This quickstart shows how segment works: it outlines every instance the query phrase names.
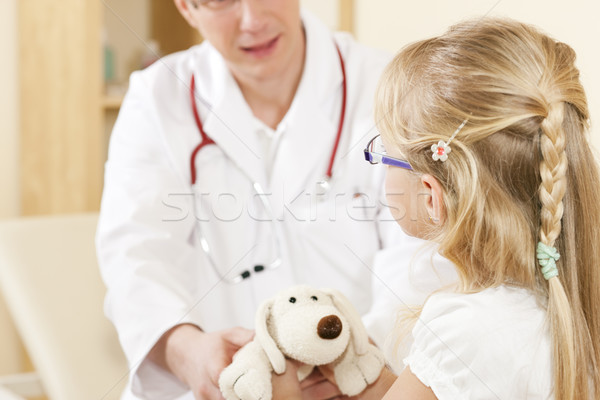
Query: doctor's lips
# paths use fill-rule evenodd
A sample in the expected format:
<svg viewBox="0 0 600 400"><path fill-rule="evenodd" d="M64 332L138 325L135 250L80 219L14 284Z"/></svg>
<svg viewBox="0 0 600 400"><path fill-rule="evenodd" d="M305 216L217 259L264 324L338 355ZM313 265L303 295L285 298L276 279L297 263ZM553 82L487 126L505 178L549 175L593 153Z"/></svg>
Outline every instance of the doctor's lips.
<svg viewBox="0 0 600 400"><path fill-rule="evenodd" d="M258 57L262 57L270 54L275 48L278 41L279 41L280 35L279 35L274 38L264 42L251 46L240 46L241 50L248 54Z"/></svg>

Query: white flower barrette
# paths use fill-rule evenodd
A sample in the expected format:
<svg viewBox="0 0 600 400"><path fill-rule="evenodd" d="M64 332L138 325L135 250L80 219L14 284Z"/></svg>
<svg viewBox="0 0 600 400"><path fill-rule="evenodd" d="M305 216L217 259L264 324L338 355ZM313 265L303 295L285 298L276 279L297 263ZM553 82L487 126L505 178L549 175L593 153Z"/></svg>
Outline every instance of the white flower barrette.
<svg viewBox="0 0 600 400"><path fill-rule="evenodd" d="M466 124L470 118L468 118L463 121L448 140L447 142L441 140L436 144L431 145L432 156L433 160L438 161L438 160L444 162L448 159L448 155L451 151L450 143L462 129Z"/></svg>

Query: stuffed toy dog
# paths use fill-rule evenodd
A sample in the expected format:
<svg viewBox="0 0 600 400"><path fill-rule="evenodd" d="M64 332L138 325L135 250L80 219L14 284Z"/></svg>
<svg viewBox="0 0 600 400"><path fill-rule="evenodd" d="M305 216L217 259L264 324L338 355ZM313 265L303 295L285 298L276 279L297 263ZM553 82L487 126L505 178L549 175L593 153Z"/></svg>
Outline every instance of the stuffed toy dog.
<svg viewBox="0 0 600 400"><path fill-rule="evenodd" d="M384 365L383 355L376 347L369 343L367 333L357 312L348 300L339 292L329 289L318 290L305 286L295 286L264 302L256 313L255 338L236 353L231 364L220 374L219 385L226 400L270 400L272 396L271 375L272 371L278 374L285 372L285 357L300 361L303 365L298 371L298 378L302 380L311 373L315 366L328 365L333 369L336 382L342 393L351 396L358 394L377 379Z"/></svg>

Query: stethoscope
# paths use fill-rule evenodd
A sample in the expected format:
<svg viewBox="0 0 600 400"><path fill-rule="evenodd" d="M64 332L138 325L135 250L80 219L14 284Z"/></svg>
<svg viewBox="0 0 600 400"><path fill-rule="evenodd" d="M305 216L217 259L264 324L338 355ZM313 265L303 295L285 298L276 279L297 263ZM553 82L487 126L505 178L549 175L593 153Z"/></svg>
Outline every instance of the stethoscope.
<svg viewBox="0 0 600 400"><path fill-rule="evenodd" d="M335 160L344 125L347 97L347 86L345 64L340 50L336 43L336 49L339 57L342 75L342 97L341 110L337 133L330 157L328 166L322 181L316 183L318 194L322 200L329 191L330 187L329 181L331 180ZM259 183L252 180L245 170L237 167L248 179L252 184L254 190L260 199L269 219L273 225L272 228L272 236L275 243L276 254L274 259L267 264L258 264L253 266L252 271L256 273L277 268L282 264L282 254L280 241L276 231L274 214L266 194ZM190 156L191 179L192 186L196 183L196 173L195 162L198 152L208 145L214 145L218 146L215 141L210 138L203 129L203 125L197 108L195 94L195 78L193 73L190 84L190 99L192 107L193 115L201 137L201 141L195 148ZM250 277L251 271L245 270L231 278L222 274L213 257L211 249L201 229L200 222L196 223L198 236L202 248L212 268L220 279L232 284L238 283ZM196 201L194 201L194 209L196 206Z"/></svg>

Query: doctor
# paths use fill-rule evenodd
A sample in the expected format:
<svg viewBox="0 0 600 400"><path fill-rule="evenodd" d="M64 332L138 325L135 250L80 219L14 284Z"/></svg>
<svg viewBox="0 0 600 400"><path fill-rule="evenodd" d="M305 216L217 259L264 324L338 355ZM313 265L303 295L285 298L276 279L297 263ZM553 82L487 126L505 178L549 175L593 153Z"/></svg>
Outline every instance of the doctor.
<svg viewBox="0 0 600 400"><path fill-rule="evenodd" d="M111 138L97 242L101 272L108 289L105 304L106 313L116 327L132 372L125 398L161 399L174 398L220 399L216 381L236 350L251 339L256 305L279 290L298 283L337 288L347 295L362 314L367 314L377 295L371 289L374 253L393 240L386 227L398 232L394 222L380 219L382 171L359 161L366 139L373 136L372 108L374 88L388 57L355 43L348 34L332 34L319 20L300 12L298 0L173 0L183 17L206 38L203 44L165 58L143 71L134 73ZM317 377L304 392L310 398L332 398L338 389Z"/></svg>

